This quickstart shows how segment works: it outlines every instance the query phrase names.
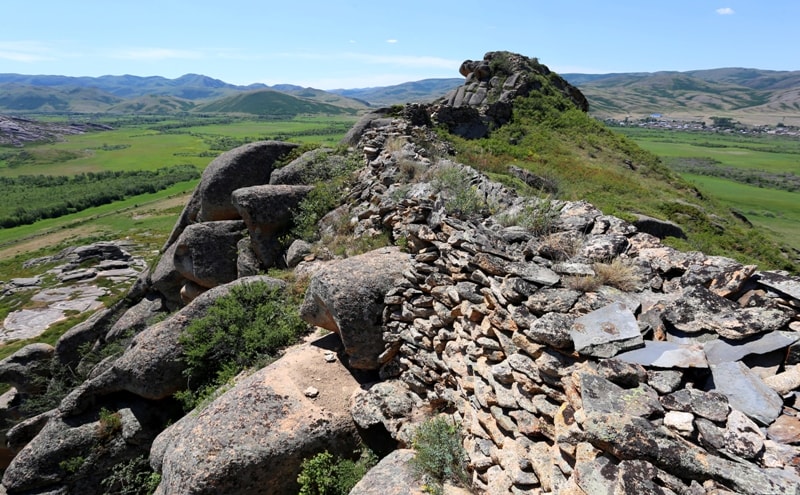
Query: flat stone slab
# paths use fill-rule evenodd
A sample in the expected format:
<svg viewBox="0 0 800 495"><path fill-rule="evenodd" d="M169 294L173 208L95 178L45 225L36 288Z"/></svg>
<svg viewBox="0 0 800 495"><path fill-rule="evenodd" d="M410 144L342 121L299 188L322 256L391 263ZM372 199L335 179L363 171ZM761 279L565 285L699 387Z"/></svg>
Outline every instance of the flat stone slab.
<svg viewBox="0 0 800 495"><path fill-rule="evenodd" d="M37 277L21 278L14 278L9 281L11 286L20 287L37 287L41 282L41 277Z"/></svg>
<svg viewBox="0 0 800 495"><path fill-rule="evenodd" d="M800 335L795 332L791 332L775 331L761 336L757 339L742 343L737 342L731 343L721 340L715 340L705 343L703 349L709 364L715 365L724 362L730 362L737 361L750 354L764 354L787 347L800 340Z"/></svg>
<svg viewBox="0 0 800 495"><path fill-rule="evenodd" d="M621 352L643 346L643 340L635 316L627 306L619 302L616 302L576 319L571 328L570 332L576 351L582 354L598 357L612 357Z"/></svg>
<svg viewBox="0 0 800 495"><path fill-rule="evenodd" d="M800 300L800 282L796 278L792 278L772 272L762 272L758 274L757 282L760 284L783 293L797 300Z"/></svg>
<svg viewBox="0 0 800 495"><path fill-rule="evenodd" d="M742 412L758 423L764 426L768 426L782 413L783 401L777 392L768 387L757 375L741 362L724 362L711 367L715 390L728 398L730 406Z"/></svg>
<svg viewBox="0 0 800 495"><path fill-rule="evenodd" d="M551 269L532 263L518 262L508 263L506 268L510 274L517 276L523 279L540 285L544 285L548 286L556 284L560 280L560 276Z"/></svg>
<svg viewBox="0 0 800 495"><path fill-rule="evenodd" d="M52 308L46 308L42 309L25 309L13 312L8 314L3 323L3 328L0 332L0 343L4 343L12 340L31 338L41 334L48 326L59 321L63 320L65 316L63 310Z"/></svg>
<svg viewBox="0 0 800 495"><path fill-rule="evenodd" d="M698 345L685 345L672 342L660 341L644 341L644 347L619 354L615 358L629 363L662 368L708 368L708 363L702 347Z"/></svg>

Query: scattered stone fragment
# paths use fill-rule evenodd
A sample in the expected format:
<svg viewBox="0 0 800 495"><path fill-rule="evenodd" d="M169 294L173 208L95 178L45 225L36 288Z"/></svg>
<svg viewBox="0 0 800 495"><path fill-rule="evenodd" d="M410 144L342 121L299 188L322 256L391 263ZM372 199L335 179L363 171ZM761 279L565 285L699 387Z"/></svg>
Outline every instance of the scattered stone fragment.
<svg viewBox="0 0 800 495"><path fill-rule="evenodd" d="M731 407L744 413L761 425L768 426L779 416L784 402L777 393L766 385L760 378L741 362L726 362L711 367L714 386L715 390L727 397Z"/></svg>
<svg viewBox="0 0 800 495"><path fill-rule="evenodd" d="M800 388L800 363L787 368L784 372L765 378L764 383L781 395L785 395Z"/></svg>
<svg viewBox="0 0 800 495"><path fill-rule="evenodd" d="M764 354L787 347L792 344L800 340L800 335L793 332L776 331L761 335L754 339L746 342L736 341L730 343L721 339L711 341L704 344L703 349L709 364L713 365L725 362L737 361L750 354Z"/></svg>
<svg viewBox="0 0 800 495"><path fill-rule="evenodd" d="M319 390L313 386L309 386L304 390L303 394L307 397L312 398L316 398L319 394Z"/></svg>
<svg viewBox="0 0 800 495"><path fill-rule="evenodd" d="M609 413L623 411L632 416L648 417L654 413L664 411L654 390L643 384L635 388L625 389L613 383L598 376L587 373L580 374L581 397L584 411L591 412Z"/></svg>
<svg viewBox="0 0 800 495"><path fill-rule="evenodd" d="M758 426L744 414L735 409L730 412L723 436L726 450L746 459L753 459L763 450L765 437Z"/></svg>
<svg viewBox="0 0 800 495"><path fill-rule="evenodd" d="M767 429L767 435L770 439L781 443L795 445L800 443L800 418L793 415L784 414L777 418Z"/></svg>
<svg viewBox="0 0 800 495"><path fill-rule="evenodd" d="M644 347L619 354L614 358L622 361L660 368L707 368L708 364L700 346L696 345L685 345L672 342L647 340L643 342Z"/></svg>
<svg viewBox="0 0 800 495"><path fill-rule="evenodd" d="M682 412L673 410L666 413L664 417L664 422L665 426L669 427L684 435L690 435L694 430L694 424L693 426L694 415L689 412Z"/></svg>
<svg viewBox="0 0 800 495"><path fill-rule="evenodd" d="M643 339L634 315L626 306L620 303L614 303L605 307L578 318L571 327L570 332L576 351L582 354L597 357L612 357L620 352L643 346Z"/></svg>
<svg viewBox="0 0 800 495"><path fill-rule="evenodd" d="M716 422L724 422L728 416L729 408L727 399L724 395L714 392L705 392L701 390L686 388L661 397L661 403L667 410L690 412Z"/></svg>

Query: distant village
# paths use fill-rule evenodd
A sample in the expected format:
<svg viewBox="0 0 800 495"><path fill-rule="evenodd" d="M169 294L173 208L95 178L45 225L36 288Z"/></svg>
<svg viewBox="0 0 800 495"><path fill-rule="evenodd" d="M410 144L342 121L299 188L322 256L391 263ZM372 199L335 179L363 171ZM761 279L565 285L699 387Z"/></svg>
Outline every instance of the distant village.
<svg viewBox="0 0 800 495"><path fill-rule="evenodd" d="M689 131L696 131L726 133L753 134L764 134L794 136L800 137L800 127L780 124L773 126L766 125L754 126L747 125L726 117L711 117L712 122L708 123L701 121L690 121L665 117L661 114L655 113L644 118L638 119L626 118L622 120L610 118L603 119L603 122L612 127L632 127Z"/></svg>

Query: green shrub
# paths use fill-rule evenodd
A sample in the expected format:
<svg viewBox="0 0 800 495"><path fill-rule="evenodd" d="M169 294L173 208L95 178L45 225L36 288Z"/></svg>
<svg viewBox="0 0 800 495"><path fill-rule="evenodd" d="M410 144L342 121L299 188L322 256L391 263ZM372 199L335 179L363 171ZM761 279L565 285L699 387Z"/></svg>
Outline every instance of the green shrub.
<svg viewBox="0 0 800 495"><path fill-rule="evenodd" d="M447 419L443 416L437 416L419 426L414 436L413 445L416 454L412 461L412 465L417 472L424 477L429 491L440 494L443 481L450 481L465 487L470 487L470 479L466 469L467 457L462 442L459 425Z"/></svg>
<svg viewBox="0 0 800 495"><path fill-rule="evenodd" d="M549 198L538 199L535 204L529 203L520 211L514 214L510 214L506 213L498 216L498 220L502 225L507 226L515 225L520 226L537 236L541 236L553 232L556 223L560 216L560 207Z"/></svg>
<svg viewBox="0 0 800 495"><path fill-rule="evenodd" d="M147 458L143 454L133 459L116 464L112 469L111 474L102 480L101 483L105 489L105 493L120 495L150 495L155 492L161 480L161 475L154 472L150 466Z"/></svg>
<svg viewBox="0 0 800 495"><path fill-rule="evenodd" d="M76 456L59 462L59 468L68 473L73 474L79 471L81 467L85 464L86 460L83 456Z"/></svg>
<svg viewBox="0 0 800 495"><path fill-rule="evenodd" d="M101 440L108 440L114 435L122 430L122 420L119 412L111 411L104 407L99 410L99 421L97 429L97 434Z"/></svg>
<svg viewBox="0 0 800 495"><path fill-rule="evenodd" d="M303 461L302 468L297 480L300 485L299 495L347 495L358 482L377 461L376 455L367 449L363 449L359 458L355 461L348 459L337 458L327 451L323 452Z"/></svg>
<svg viewBox="0 0 800 495"><path fill-rule="evenodd" d="M180 338L183 349L183 359L186 365L185 374L188 380L188 390L182 394L176 395L188 410L195 407L202 399L246 368L263 366L273 359L279 350L295 341L308 326L300 319L297 304L292 304L283 290L261 282L234 286L228 294L216 300L205 317L196 320L190 324Z"/></svg>
<svg viewBox="0 0 800 495"><path fill-rule="evenodd" d="M471 183L471 178L466 170L455 166L446 166L436 171L432 183L434 189L444 197L444 208L447 213L459 217L464 218L476 215L488 210L488 206L481 196L476 186Z"/></svg>

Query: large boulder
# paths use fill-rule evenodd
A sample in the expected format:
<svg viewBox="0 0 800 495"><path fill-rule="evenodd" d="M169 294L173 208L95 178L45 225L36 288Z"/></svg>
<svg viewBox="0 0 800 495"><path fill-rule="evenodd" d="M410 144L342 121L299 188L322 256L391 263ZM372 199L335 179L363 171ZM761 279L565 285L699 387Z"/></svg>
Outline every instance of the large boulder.
<svg viewBox="0 0 800 495"><path fill-rule="evenodd" d="M0 382L6 383L17 389L21 393L34 393L43 391L50 374L50 363L55 351L54 347L45 343L34 343L26 346L4 359L0 363Z"/></svg>
<svg viewBox="0 0 800 495"><path fill-rule="evenodd" d="M278 237L292 225L293 214L301 202L314 186L294 185L263 185L244 188L234 191L231 200L247 226L250 236L252 248L265 267L275 266L280 258L282 249Z"/></svg>
<svg viewBox="0 0 800 495"><path fill-rule="evenodd" d="M270 179L270 184L275 185L281 184L290 185L309 185L316 182L328 180L340 174L349 167L347 157L333 154L333 150L329 148L319 148L305 153L285 166L274 170Z"/></svg>
<svg viewBox="0 0 800 495"><path fill-rule="evenodd" d="M158 436L151 450L151 465L163 475L157 494L191 493L196 494L234 493L240 495L294 494L298 492L297 477L303 459L325 450L337 455L350 455L356 446L356 429L349 414L347 397L360 387L352 374L338 361L326 362L324 344L311 343L289 350L280 360L241 380L231 389L207 406L181 419Z"/></svg>
<svg viewBox="0 0 800 495"><path fill-rule="evenodd" d="M182 277L195 283L202 287L210 288L230 282L237 278L237 244L244 236L245 225L240 221L217 221L194 224L187 227L175 243L174 264L177 271Z"/></svg>
<svg viewBox="0 0 800 495"><path fill-rule="evenodd" d="M331 262L312 277L300 310L301 318L311 324L336 332L341 338L352 367L360 369L376 369L380 367L379 355L384 352L384 343L382 339L382 315L384 308L384 298L387 292L397 284L403 272L411 267L411 256L394 248L382 248L358 256Z"/></svg>
<svg viewBox="0 0 800 495"><path fill-rule="evenodd" d="M241 146L220 155L209 164L203 172L200 182L189 200L165 245L165 249L172 244L189 224L200 222L239 219L238 213L229 200L233 190L249 186L269 183L274 163L298 145L293 143L274 141L260 141Z"/></svg>

